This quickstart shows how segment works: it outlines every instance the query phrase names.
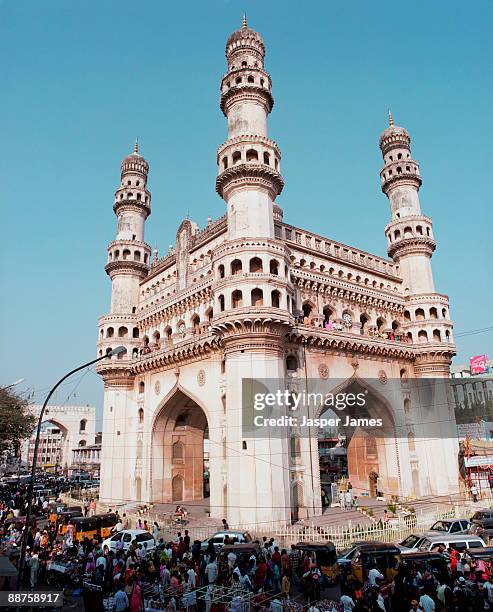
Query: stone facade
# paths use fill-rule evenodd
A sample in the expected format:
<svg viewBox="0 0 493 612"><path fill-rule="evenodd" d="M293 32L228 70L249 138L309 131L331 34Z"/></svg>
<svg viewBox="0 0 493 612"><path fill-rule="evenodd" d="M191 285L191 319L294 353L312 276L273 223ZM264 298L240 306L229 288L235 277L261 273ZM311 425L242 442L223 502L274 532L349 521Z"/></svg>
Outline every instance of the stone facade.
<svg viewBox="0 0 493 612"><path fill-rule="evenodd" d="M376 256L286 223L276 199L283 189L280 148L268 137L267 118L273 107L272 82L264 67L265 46L261 37L245 23L228 38L226 49L227 71L220 83L220 107L228 122L228 140L218 148L216 190L226 204L226 215L202 229L186 218L177 230L175 246L161 259L144 241L144 224L151 211L147 182L149 166L137 148L122 161L121 183L115 194L114 211L118 219L117 238L109 244L106 270L112 281L111 311L99 320L98 356L122 344L127 353L98 363L105 387L100 499L111 503L188 501L203 496L203 431L208 433L211 516L227 518L230 525L249 525L319 514L321 510L317 437L245 439L242 434L242 378L276 378L295 390L311 378L344 381L340 388L369 387L374 413L389 415L395 434L371 444L371 452L354 447L351 480L357 490L371 492L376 477L387 494L445 494L457 488L457 441L433 434L429 425L437 420L435 413L413 419L412 398L406 397L406 379L417 377L448 377L451 359L455 352L447 296L435 292L430 259L435 247L431 219L421 214L418 192L422 182L418 163L411 158L409 133L390 121L379 142L385 164L381 173L381 188L390 201L391 220L385 229L390 259ZM402 392L391 394L387 379L402 380Z"/></svg>

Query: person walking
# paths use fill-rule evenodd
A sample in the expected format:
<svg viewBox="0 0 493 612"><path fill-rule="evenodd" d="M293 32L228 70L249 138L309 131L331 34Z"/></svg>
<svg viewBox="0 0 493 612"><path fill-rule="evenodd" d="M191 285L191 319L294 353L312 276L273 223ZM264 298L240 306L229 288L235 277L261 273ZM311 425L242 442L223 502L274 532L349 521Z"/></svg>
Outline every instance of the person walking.
<svg viewBox="0 0 493 612"><path fill-rule="evenodd" d="M470 489L471 494L473 499L473 501L475 504L478 500L478 494L479 492L477 486L473 483Z"/></svg>

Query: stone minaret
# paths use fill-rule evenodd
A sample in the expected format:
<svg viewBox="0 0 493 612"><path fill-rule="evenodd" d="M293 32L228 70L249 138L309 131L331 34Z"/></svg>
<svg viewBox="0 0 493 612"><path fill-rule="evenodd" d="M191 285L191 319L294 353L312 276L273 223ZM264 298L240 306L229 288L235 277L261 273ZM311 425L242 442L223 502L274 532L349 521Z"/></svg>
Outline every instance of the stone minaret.
<svg viewBox="0 0 493 612"><path fill-rule="evenodd" d="M273 202L284 186L280 171L280 151L276 143L268 138L267 117L273 106L271 78L264 68L265 47L261 35L248 27L244 17L242 27L230 36L226 45L227 71L221 82L220 108L228 120L228 139L219 149L217 154L218 172L216 183L217 192L227 202L228 220L228 235L230 239L245 237L274 237L273 214Z"/></svg>
<svg viewBox="0 0 493 612"><path fill-rule="evenodd" d="M392 116L389 111L389 127L385 129L380 138L380 148L385 162L380 174L382 190L389 199L391 210L391 220L385 229L389 256L398 264L408 305L404 315L404 329L413 342L423 346L421 355L417 360L416 368L418 376L447 377L451 358L455 351L452 338L452 324L450 320L448 300L447 296L436 293L431 264L431 257L436 247L431 218L422 214L419 198L419 191L422 181L418 162L412 159L410 145L411 139L409 134L404 128L394 125Z"/></svg>
<svg viewBox="0 0 493 612"><path fill-rule="evenodd" d="M224 352L225 381L224 448L226 467L223 484L223 504L228 510L227 519L232 524L289 520L291 504L289 474L280 461L270 464L261 459L266 456L282 457L288 454L285 440L267 437L255 439L245 438L242 429L242 379L285 379L283 340L292 323L291 311L294 291L289 279L289 251L281 240L275 238L274 217L280 218L282 211L273 202L284 186L280 171L280 152L275 142L267 137L267 117L273 106L270 75L264 69L265 48L261 36L249 27L244 18L242 27L230 36L226 45L227 72L221 81L220 107L228 121L228 140L218 149L217 158L219 170L215 187L227 205L228 239L214 251L213 260L214 331L221 339Z"/></svg>
<svg viewBox="0 0 493 612"><path fill-rule="evenodd" d="M102 376L104 384L103 439L113 442L103 444L101 462L101 499L119 499L138 498L139 493L134 493L121 478L114 478L114 474L128 474L135 463L136 443L129 444L125 434L128 422L136 418L134 376L130 368L133 359L137 357L140 343L137 316L140 282L148 273L150 265L150 246L144 242L144 224L150 213L151 194L147 189L148 163L139 153L137 142L133 152L124 158L121 165L121 182L116 191L113 208L118 220L116 239L108 245L108 258L105 269L112 282L111 304L110 313L99 318L98 354L102 355L111 348L121 345L126 348L126 353L101 362L97 365L97 372Z"/></svg>

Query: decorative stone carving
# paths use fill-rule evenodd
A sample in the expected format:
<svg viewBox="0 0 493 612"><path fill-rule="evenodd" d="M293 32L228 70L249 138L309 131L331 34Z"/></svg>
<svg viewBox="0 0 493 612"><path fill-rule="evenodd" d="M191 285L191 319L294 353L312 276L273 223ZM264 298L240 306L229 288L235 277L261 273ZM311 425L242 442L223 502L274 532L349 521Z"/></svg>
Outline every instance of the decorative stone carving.
<svg viewBox="0 0 493 612"><path fill-rule="evenodd" d="M205 385L206 378L206 374L204 369L200 369L198 373L197 374L197 381L199 386L201 387Z"/></svg>

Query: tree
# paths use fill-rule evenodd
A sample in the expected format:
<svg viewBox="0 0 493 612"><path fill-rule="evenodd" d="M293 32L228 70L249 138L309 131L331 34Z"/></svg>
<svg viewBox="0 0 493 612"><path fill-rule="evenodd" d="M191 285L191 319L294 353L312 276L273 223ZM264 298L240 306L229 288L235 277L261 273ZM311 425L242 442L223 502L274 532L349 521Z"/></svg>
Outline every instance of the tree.
<svg viewBox="0 0 493 612"><path fill-rule="evenodd" d="M12 458L19 455L21 445L22 441L30 437L34 429L36 420L34 415L29 410L29 402L21 396L8 389L0 389L0 456L7 459Z"/></svg>

